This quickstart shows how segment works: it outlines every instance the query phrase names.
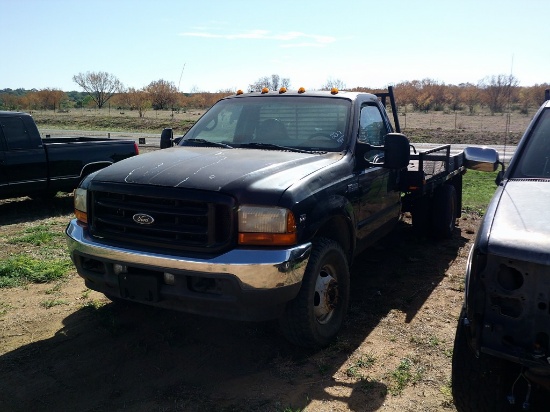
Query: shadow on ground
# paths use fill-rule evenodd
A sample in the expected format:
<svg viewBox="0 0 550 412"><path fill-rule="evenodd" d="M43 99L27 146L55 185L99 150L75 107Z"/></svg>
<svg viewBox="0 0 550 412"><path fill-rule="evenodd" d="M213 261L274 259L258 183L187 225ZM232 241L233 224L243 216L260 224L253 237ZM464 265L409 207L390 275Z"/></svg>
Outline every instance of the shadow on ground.
<svg viewBox="0 0 550 412"><path fill-rule="evenodd" d="M384 318L394 309L406 313L407 323L411 320L444 276L447 268L467 240L458 233L452 241L438 244L414 237L409 224L403 223L382 243L359 256L352 269L352 292L350 312L345 326L336 343L320 351L310 351L294 347L287 343L279 332L277 322L245 323L200 317L136 305L110 303L100 307L89 306L81 308L64 319L62 328L50 339L34 342L0 357L0 410L13 411L108 411L128 410L137 411L278 411L303 409L313 401L339 401L352 411L378 410L388 395L387 385L378 381L360 381L338 384L348 389L335 393L333 376ZM57 207L66 208L64 199Z"/></svg>
<svg viewBox="0 0 550 412"><path fill-rule="evenodd" d="M40 220L45 218L66 215L73 212L73 196L68 194L60 193L56 197L35 198L25 197L0 200L0 226L5 225L29 222Z"/></svg>

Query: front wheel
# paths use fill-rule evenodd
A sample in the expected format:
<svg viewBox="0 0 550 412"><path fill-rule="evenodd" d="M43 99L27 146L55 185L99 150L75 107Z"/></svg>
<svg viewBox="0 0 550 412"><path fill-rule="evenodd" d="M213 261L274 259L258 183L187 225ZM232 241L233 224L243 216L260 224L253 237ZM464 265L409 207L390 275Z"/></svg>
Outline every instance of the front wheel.
<svg viewBox="0 0 550 412"><path fill-rule="evenodd" d="M458 412L499 412L511 410L507 397L507 390L511 390L512 384L509 376L511 371L506 362L482 353L476 356L468 343L468 328L465 324L465 311L463 310L459 319L455 337L452 361L452 392L455 405Z"/></svg>
<svg viewBox="0 0 550 412"><path fill-rule="evenodd" d="M323 347L328 345L336 336L343 323L349 302L350 282L348 263L342 248L333 240L324 238L316 239L304 276L301 288L296 298L288 303L280 320L281 329L288 340L296 345L306 347Z"/></svg>

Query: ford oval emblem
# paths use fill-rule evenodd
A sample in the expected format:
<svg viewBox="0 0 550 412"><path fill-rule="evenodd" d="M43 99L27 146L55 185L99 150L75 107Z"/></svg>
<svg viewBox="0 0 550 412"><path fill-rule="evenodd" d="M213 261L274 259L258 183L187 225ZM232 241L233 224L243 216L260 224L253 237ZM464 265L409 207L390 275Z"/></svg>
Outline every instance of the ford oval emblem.
<svg viewBox="0 0 550 412"><path fill-rule="evenodd" d="M153 223L155 219L151 216L147 214L142 213L138 213L133 215L133 219L136 223L144 225L149 225Z"/></svg>

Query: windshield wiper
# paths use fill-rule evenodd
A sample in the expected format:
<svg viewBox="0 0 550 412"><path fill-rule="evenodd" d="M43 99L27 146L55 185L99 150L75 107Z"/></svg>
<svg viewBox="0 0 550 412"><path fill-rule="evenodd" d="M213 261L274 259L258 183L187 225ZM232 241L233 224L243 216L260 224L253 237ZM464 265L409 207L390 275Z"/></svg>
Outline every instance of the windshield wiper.
<svg viewBox="0 0 550 412"><path fill-rule="evenodd" d="M250 143L242 144L238 147L243 148L257 148L271 150L279 150L311 154L320 153L322 152L308 150L285 146L268 143L263 143L254 142Z"/></svg>
<svg viewBox="0 0 550 412"><path fill-rule="evenodd" d="M217 147L222 147L231 149L235 148L225 143L209 141L204 139L190 138L183 140L183 146L187 142L198 145L207 145Z"/></svg>

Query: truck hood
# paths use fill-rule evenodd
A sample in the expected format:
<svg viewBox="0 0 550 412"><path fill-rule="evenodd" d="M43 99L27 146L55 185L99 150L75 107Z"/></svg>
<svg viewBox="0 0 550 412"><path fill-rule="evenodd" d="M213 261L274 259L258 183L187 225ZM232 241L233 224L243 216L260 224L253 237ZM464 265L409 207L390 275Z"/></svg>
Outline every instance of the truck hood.
<svg viewBox="0 0 550 412"><path fill-rule="evenodd" d="M512 181L507 181L500 195L490 230L488 241L488 252L497 255L544 264L550 264L550 210L548 206L550 202L550 181L543 180L535 181Z"/></svg>
<svg viewBox="0 0 550 412"><path fill-rule="evenodd" d="M310 173L336 162L342 157L342 153L314 154L267 150L210 148L200 147L175 147L133 157L114 164L102 170L94 177L95 181L175 187L213 191L231 191L231 189L242 190L254 185L254 190L268 189L280 192Z"/></svg>

